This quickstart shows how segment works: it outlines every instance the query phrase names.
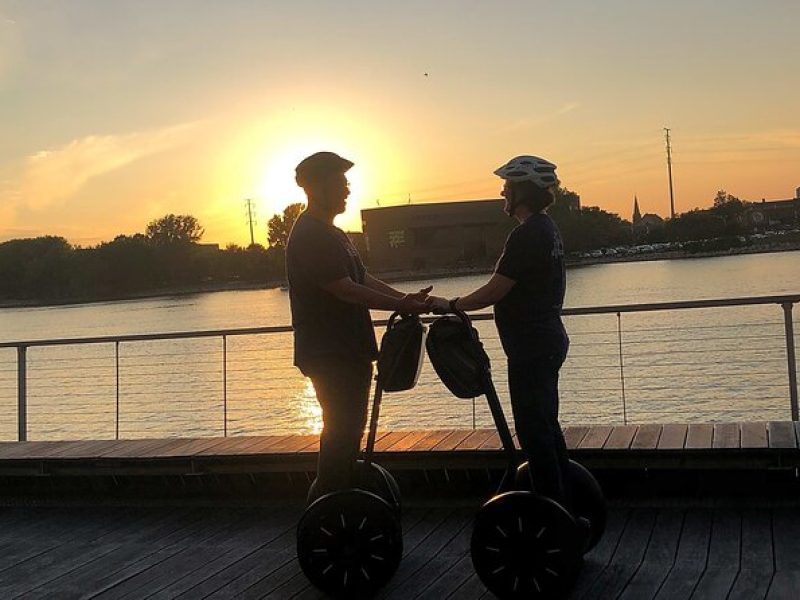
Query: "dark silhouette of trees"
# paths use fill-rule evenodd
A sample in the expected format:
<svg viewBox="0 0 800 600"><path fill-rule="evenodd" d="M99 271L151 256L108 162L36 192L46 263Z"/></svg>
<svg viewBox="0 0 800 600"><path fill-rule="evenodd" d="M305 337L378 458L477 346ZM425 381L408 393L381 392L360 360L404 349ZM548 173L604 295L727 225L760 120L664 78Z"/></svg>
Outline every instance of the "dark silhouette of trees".
<svg viewBox="0 0 800 600"><path fill-rule="evenodd" d="M293 225L300 214L305 209L305 205L301 203L294 203L285 208L282 215L276 214L268 221L268 237L270 248L277 248L284 249L288 240L289 234Z"/></svg>
<svg viewBox="0 0 800 600"><path fill-rule="evenodd" d="M180 215L168 214L168 215L152 221L147 226L145 235L150 241L156 245L186 244L198 242L202 238L204 231L196 218L190 215Z"/></svg>
<svg viewBox="0 0 800 600"><path fill-rule="evenodd" d="M615 214L607 212L597 207L580 207L580 198L576 193L559 186L556 191L556 200L547 211L560 228L566 252L582 252L594 249L628 244L632 241L631 222L625 221Z"/></svg>

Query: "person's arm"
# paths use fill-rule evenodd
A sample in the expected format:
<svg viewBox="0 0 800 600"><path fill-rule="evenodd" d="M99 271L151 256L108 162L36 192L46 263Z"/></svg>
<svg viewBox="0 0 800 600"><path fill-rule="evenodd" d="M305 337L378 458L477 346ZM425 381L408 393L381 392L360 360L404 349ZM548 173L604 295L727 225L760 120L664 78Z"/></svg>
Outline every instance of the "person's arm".
<svg viewBox="0 0 800 600"><path fill-rule="evenodd" d="M321 287L342 301L363 305L372 309L396 311L403 313L421 313L430 311L428 302L418 300L415 294L402 294L396 297L357 283L348 277L344 277L322 285Z"/></svg>
<svg viewBox="0 0 800 600"><path fill-rule="evenodd" d="M515 284L515 280L495 272L486 284L467 295L456 299L452 304L451 308L464 311L478 310L495 304L505 297Z"/></svg>
<svg viewBox="0 0 800 600"><path fill-rule="evenodd" d="M399 298L405 295L405 294L367 273L365 273L364 285L373 290L377 291L393 298Z"/></svg>
<svg viewBox="0 0 800 600"><path fill-rule="evenodd" d="M394 288L381 280L374 277L368 273L365 273L364 285L373 290L377 291L394 298L401 298L408 295L424 303L433 287L432 285L421 289L417 292L410 294L406 294Z"/></svg>

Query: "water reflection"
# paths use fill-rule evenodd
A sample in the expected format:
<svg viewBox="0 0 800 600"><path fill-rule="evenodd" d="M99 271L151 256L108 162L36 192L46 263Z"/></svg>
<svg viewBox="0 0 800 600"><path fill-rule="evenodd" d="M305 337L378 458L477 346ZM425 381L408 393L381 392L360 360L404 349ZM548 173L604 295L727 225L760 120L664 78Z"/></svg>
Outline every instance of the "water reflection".
<svg viewBox="0 0 800 600"><path fill-rule="evenodd" d="M310 379L306 378L304 388L295 396L295 400L298 404L298 413L299 419L303 425L304 433L319 434L322 430L322 411L316 398L314 387Z"/></svg>

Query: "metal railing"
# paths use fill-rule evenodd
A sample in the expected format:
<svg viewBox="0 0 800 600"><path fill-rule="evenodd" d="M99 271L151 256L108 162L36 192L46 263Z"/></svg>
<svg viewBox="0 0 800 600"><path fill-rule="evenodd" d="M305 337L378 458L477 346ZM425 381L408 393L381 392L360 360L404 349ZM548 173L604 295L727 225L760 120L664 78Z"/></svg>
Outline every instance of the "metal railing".
<svg viewBox="0 0 800 600"><path fill-rule="evenodd" d="M798 395L793 308L800 300L800 294L776 296L571 308L563 310L572 340L571 357L562 372L562 395L582 407L587 421L601 414L591 403L607 403L612 396L621 399L621 422L630 422L632 409L651 418L666 413L663 408L681 400L692 403L696 411L709 411L709 402L724 403L724 397L686 399L680 377L701 381L704 392L716 392L734 376L744 374L750 378L748 385L760 395L788 389L790 419L798 421ZM113 398L113 410L106 405L92 413L80 407L72 411L79 421L93 415L113 420L114 438L120 439L122 383L135 380L134 389L125 389L125 396L147 398L152 388L170 379L177 388L160 392L155 406L129 407L124 413L146 423L160 420L159 409L187 415L182 422L201 421L207 412L221 411L222 435L228 436L231 423L230 394L233 386L239 395L251 392L264 397L266 389L279 394L286 389L291 366L288 353L290 326L22 341L0 343L0 349L16 349L16 439L28 440L31 374L41 375L37 390L55 389L53 395L39 394L46 404L56 398L80 399L86 397ZM712 309L718 319L720 309L777 306L783 310L782 323L760 316L754 321L733 324L705 319L699 324L673 323L667 327L637 326L635 313ZM41 348L70 348L112 345L113 361L109 366L106 355L79 358L48 358L32 372L29 351ZM122 355L121 350L154 343L191 340L196 345L203 338L216 344L203 354L184 348L165 353L146 347L144 352ZM231 364L231 342L254 336L273 337L280 333L286 338L275 349L243 348L234 349L240 356ZM612 317L615 323L612 328L572 327L573 322L591 317ZM779 384L775 377L780 352L770 345L783 337L787 378ZM496 335L482 330L481 336L495 360L502 355ZM424 382L419 407L431 396L443 393L432 380ZM217 384L220 388L218 399L195 400ZM180 407L165 407L165 398L189 397ZM190 370L203 365L212 367L199 379ZM492 320L492 314L471 315L475 322ZM477 426L476 406L473 400L472 425ZM245 381L237 383L231 378L245 373ZM602 418L614 418L606 405ZM498 371L494 379L504 384L503 374ZM745 360L736 360L732 355L745 353ZM700 366L697 376L685 374ZM4 369L0 361L0 392ZM277 383L277 387L265 387L263 382ZM375 321L376 327L385 326L386 321ZM100 383L109 376L114 383ZM61 380L49 385L51 377ZM769 344L760 348L755 342Z"/></svg>

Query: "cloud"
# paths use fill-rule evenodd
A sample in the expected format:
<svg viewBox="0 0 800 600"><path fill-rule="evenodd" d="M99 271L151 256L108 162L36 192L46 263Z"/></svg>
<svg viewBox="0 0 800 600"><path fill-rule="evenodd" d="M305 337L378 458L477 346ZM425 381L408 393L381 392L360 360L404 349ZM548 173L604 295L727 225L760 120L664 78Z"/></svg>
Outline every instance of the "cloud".
<svg viewBox="0 0 800 600"><path fill-rule="evenodd" d="M15 182L0 188L0 193L6 202L32 210L41 210L61 203L77 193L92 179L124 167L138 160L188 143L199 123L195 122L156 130L118 135L94 135L74 140L61 147L40 151L24 159Z"/></svg>
<svg viewBox="0 0 800 600"><path fill-rule="evenodd" d="M515 131L527 129L541 125L551 121L561 116L571 112L579 108L582 104L576 101L572 101L565 104L555 110L548 113L540 113L527 118L517 120L510 123L505 129L507 131Z"/></svg>
<svg viewBox="0 0 800 600"><path fill-rule="evenodd" d="M555 112L554 116L559 116L570 112L580 107L582 105L578 102L573 101L573 102L568 103L563 106Z"/></svg>

